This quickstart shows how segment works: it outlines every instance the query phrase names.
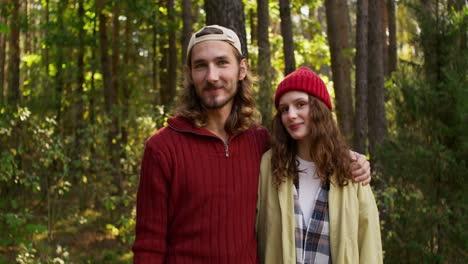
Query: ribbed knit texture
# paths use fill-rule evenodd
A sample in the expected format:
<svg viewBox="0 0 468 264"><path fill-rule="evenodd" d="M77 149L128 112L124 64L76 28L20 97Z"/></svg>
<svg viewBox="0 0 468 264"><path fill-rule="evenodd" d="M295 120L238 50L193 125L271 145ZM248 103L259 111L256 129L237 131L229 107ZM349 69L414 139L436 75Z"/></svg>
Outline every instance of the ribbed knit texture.
<svg viewBox="0 0 468 264"><path fill-rule="evenodd" d="M265 128L253 127L245 132L230 138L227 158L224 142L207 130L195 128L183 118L173 118L168 121L169 125L156 133L146 143L142 164L137 200L136 238L133 246L134 256L134 263L205 263L246 263L257 263L257 254L256 237L254 227L255 223L257 192L260 160L262 155L269 147L269 135Z"/></svg>
<svg viewBox="0 0 468 264"><path fill-rule="evenodd" d="M305 92L317 98L326 104L331 111L332 107L331 99L325 84L318 75L317 75L310 69L302 65L300 68L286 76L279 84L275 93L275 107L278 108L281 96L287 92L292 91L300 91Z"/></svg>

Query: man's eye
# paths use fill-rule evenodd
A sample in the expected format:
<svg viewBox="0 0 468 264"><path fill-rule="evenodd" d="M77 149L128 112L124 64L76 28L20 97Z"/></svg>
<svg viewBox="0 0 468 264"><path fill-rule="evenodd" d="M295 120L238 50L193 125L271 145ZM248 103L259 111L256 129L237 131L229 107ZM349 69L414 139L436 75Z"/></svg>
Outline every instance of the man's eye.
<svg viewBox="0 0 468 264"><path fill-rule="evenodd" d="M194 67L195 69L199 69L205 67L205 64L195 64Z"/></svg>
<svg viewBox="0 0 468 264"><path fill-rule="evenodd" d="M217 63L220 65L224 65L228 64L228 61L222 60Z"/></svg>

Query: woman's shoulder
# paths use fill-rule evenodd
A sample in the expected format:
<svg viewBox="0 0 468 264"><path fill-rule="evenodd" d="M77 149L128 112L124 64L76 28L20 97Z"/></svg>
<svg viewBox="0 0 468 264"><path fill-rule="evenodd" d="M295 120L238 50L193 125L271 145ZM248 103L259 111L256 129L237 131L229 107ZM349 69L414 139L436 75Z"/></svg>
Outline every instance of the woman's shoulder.
<svg viewBox="0 0 468 264"><path fill-rule="evenodd" d="M265 159L265 161L270 160L271 160L272 153L272 149L269 149L263 154L262 159L262 163Z"/></svg>

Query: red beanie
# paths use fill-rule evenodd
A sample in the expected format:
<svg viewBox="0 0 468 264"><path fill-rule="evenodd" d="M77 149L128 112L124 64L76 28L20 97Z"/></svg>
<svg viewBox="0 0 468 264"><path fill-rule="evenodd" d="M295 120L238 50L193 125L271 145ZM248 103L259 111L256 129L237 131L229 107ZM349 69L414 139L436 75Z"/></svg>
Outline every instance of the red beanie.
<svg viewBox="0 0 468 264"><path fill-rule="evenodd" d="M329 93L324 83L319 76L315 74L312 70L302 65L300 68L286 76L279 84L275 94L275 107L278 108L279 103L281 96L287 92L292 91L301 91L309 94L317 98L327 105L328 109L332 110L332 105Z"/></svg>

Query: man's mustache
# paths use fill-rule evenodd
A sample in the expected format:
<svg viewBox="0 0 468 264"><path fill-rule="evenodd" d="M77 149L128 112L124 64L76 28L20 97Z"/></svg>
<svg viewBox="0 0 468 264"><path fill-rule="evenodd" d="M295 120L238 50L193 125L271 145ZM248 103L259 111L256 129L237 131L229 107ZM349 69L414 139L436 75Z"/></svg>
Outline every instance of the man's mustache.
<svg viewBox="0 0 468 264"><path fill-rule="evenodd" d="M206 90L217 89L225 87L221 84L217 85L210 83L209 83L205 85L203 89L204 90Z"/></svg>

